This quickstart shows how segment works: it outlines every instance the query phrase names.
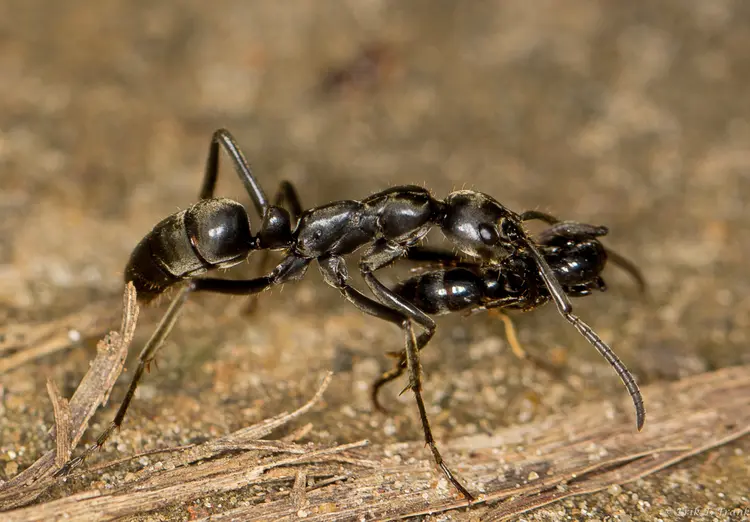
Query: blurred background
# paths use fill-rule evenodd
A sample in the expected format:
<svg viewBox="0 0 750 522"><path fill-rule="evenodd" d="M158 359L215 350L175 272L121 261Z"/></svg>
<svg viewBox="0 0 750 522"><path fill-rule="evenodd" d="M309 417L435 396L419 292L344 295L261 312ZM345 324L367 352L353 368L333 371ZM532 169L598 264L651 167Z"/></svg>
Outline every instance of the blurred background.
<svg viewBox="0 0 750 522"><path fill-rule="evenodd" d="M515 211L534 209L611 228L606 243L641 266L650 286L647 298L620 271L608 269L609 292L575 302L579 315L596 329L645 384L750 362L747 344L750 302L746 260L750 257L750 31L750 4L738 0L639 2L480 2L359 0L282 3L247 1L153 3L148 1L66 2L15 0L0 3L0 319L3 324L55 318L100 300L118 311L124 266L134 245L162 218L196 201L211 133L223 126L233 131L266 191L272 194L282 178L294 182L306 208L339 199L359 199L390 186L409 183L427 186L438 198L459 187L485 191ZM147 376L115 445L126 454L227 432L290 408L309 396L325 369L338 371L324 408L311 416L314 441L413 440L421 437L410 395L396 398L400 383L384 390L393 418L372 413L367 386L391 364L383 353L402 347L398 330L355 311L311 269L302 282L262 295L250 316L243 299L208 296L195 297L159 359L159 371ZM498 320L485 316L445 318L424 357L426 393L438 439L524 422L588 401L610 399L631 416L624 389L604 360L551 308L515 317L522 344L536 357L547 361L553 372L513 358ZM52 444L43 435L53 419L43 384L49 376L70 395L96 352L88 342L0 375L0 400L4 405L0 476L11 477ZM712 470L730 469L738 451L750 452L746 439L719 451L715 467L701 472L706 499L716 494ZM220 175L219 194L249 203L237 176L228 168ZM145 341L167 303L142 312L138 343ZM668 470L633 487L646 499L673 471ZM94 432L111 418L112 404L95 418ZM24 447L15 460L3 454ZM253 273L245 266L234 277Z"/></svg>

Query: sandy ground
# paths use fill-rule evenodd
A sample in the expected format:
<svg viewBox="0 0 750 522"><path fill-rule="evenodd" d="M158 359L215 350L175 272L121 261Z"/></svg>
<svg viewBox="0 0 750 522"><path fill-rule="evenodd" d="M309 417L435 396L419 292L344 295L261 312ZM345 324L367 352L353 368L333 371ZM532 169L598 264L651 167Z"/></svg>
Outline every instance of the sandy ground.
<svg viewBox="0 0 750 522"><path fill-rule="evenodd" d="M55 318L100 300L118 309L124 265L132 248L157 221L196 200L211 131L223 125L233 130L268 193L284 178L296 183L306 207L366 195L395 184L426 185L440 197L461 186L490 193L513 210L535 209L611 227L607 244L637 262L651 285L647 300L621 272L609 269L607 293L576 302L577 310L616 350L643 384L680 378L726 366L749 364L750 281L746 261L750 255L750 31L750 4L731 0L646 2L495 2L250 2L244 1L159 3L126 1L63 3L21 0L0 3L0 324ZM308 397L326 369L337 371L324 407L305 417L316 426L308 439L325 442L369 439L377 443L420 438L411 396L396 397L399 384L385 390L394 417L373 414L366 386L390 364L383 353L401 347L397 329L357 313L311 269L305 281L262 295L252 316L244 313L245 300L203 295L193 301L142 387L121 433L99 459L228 432L295 406ZM620 383L592 348L550 308L516 318L522 344L535 356L549 361L559 370L553 375L515 359L505 343L502 323L488 316L444 318L423 359L428 381L425 396L436 412L433 422L438 438L459 436L540 418L584 402L624 396ZM626 512L631 520L655 520L661 507L702 509L694 520L711 520L712 509L750 506L747 495L750 443L746 438L617 490L571 500L528 516L527 520L598 519ZM44 434L53 420L44 382L50 377L70 396L95 352L86 341L0 376L0 478L11 478L51 445ZM218 187L222 195L249 202L237 178L226 169ZM142 344L166 307L144 310L137 341ZM95 430L105 425L115 408L111 405L96 417ZM189 515L176 509L160 515L177 519Z"/></svg>

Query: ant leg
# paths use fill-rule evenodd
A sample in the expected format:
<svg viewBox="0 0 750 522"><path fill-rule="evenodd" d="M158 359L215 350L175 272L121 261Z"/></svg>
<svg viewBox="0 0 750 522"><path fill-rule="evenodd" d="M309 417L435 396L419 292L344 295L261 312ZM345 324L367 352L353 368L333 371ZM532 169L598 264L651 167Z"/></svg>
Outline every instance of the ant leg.
<svg viewBox="0 0 750 522"><path fill-rule="evenodd" d="M385 286L374 276L373 272L391 263L403 255L409 256L409 251L407 247L390 245L384 241L380 240L370 247L360 260L360 271L366 283L372 292L379 301L390 308L396 310L404 316L418 323L424 330L416 342L417 351L421 351L433 336L436 328L435 321L413 304L399 296ZM393 369L385 373L373 384L371 397L377 410L384 411L377 398L380 388L387 383L399 377L407 366L406 356L405 352L401 352L399 360ZM418 259L437 259L441 261L450 260L450 253L414 247L415 255Z"/></svg>
<svg viewBox="0 0 750 522"><path fill-rule="evenodd" d="M381 404L378 397L380 389L385 385L401 376L407 368L406 354L404 350L400 352L392 352L388 354L397 358L398 360L392 369L382 374L373 384L371 388L371 399L376 410L387 415L388 411ZM420 352L424 348L434 334L434 330L432 333L424 332L417 337L417 351Z"/></svg>
<svg viewBox="0 0 750 522"><path fill-rule="evenodd" d="M614 369L628 391L634 404L636 412L637 427L638 431L642 430L645 419L645 411L642 396L638 386L630 372L624 364L604 341L594 332L592 328L571 312L562 314L566 320L572 324L596 349L607 361Z"/></svg>
<svg viewBox="0 0 750 522"><path fill-rule="evenodd" d="M607 256L610 261L628 274L636 283L641 294L647 294L647 283L640 269L630 260L616 252L606 247Z"/></svg>
<svg viewBox="0 0 750 522"><path fill-rule="evenodd" d="M341 256L332 255L324 258L319 258L318 262L320 270L325 282L329 285L339 290L343 297L361 311L367 314L384 320L400 326L406 317L397 311L385 305L366 296L350 285L348 282L349 277L345 261Z"/></svg>
<svg viewBox="0 0 750 522"><path fill-rule="evenodd" d="M149 340L139 355L139 363L132 378L127 392L113 420L105 431L100 434L95 443L87 448L80 456L73 459L67 463L56 472L54 476L65 476L73 469L83 463L93 452L102 447L115 429L119 429L145 370L154 359L158 351L173 328L181 310L192 290L192 285L188 284L181 289L173 301Z"/></svg>
<svg viewBox="0 0 750 522"><path fill-rule="evenodd" d="M534 210L529 210L521 213L521 220L524 221L537 220L542 221L550 225L556 224L561 221L559 219L549 214L540 211Z"/></svg>
<svg viewBox="0 0 750 522"><path fill-rule="evenodd" d="M278 206L280 207L286 205L292 220L291 224L294 228L298 220L303 211L299 196L296 190L291 182L282 179L274 199L274 206Z"/></svg>
<svg viewBox="0 0 750 522"><path fill-rule="evenodd" d="M414 394L418 409L423 429L426 444L430 447L434 460L443 473L458 491L470 502L474 501L474 497L455 477L444 461L436 445L429 422L421 392L422 388L421 381L421 367L417 347L417 341L414 334L413 325L411 320L404 321L404 328L406 336L406 357L407 367L410 377L410 386Z"/></svg>
<svg viewBox="0 0 750 522"><path fill-rule="evenodd" d="M374 276L373 272L390 264L407 253L409 248L402 246L391 245L384 241L379 240L367 250L360 261L360 270L363 278L372 292L379 301L388 307L397 311L406 317L414 321L427 331L434 333L436 326L434 320L417 307L388 288Z"/></svg>
<svg viewBox="0 0 750 522"><path fill-rule="evenodd" d="M372 400L376 408L381 412L387 413L378 400L378 394L381 387L401 376L404 372L406 368L406 360L405 351L399 354L395 354L399 359L391 370L383 373L374 383L372 387ZM529 356L520 343L517 336L515 327L511 318L504 312L496 308L486 310L492 315L496 315L504 322L506 338L515 356L522 360L526 360ZM417 350L421 351L424 347L417 342Z"/></svg>
<svg viewBox="0 0 750 522"><path fill-rule="evenodd" d="M301 279L308 268L311 260L290 255L285 258L269 273L260 277L246 280L233 280L214 278L194 278L190 283L193 291L197 292L201 291L233 295L251 295L260 293L274 286Z"/></svg>
<svg viewBox="0 0 750 522"><path fill-rule="evenodd" d="M83 454L69 462L56 472L54 476L63 476L79 465L97 449L102 447L113 431L120 427L131 402L143 373L154 358L166 338L171 331L183 306L191 292L200 291L209 291L217 293L246 295L261 292L275 285L294 280L300 279L304 274L310 261L305 259L288 256L268 275L250 280L228 280L208 278L191 280L183 287L175 298L159 324L139 356L139 364L135 372L125 397L118 410L114 419L110 425L97 439L96 443L85 450Z"/></svg>
<svg viewBox="0 0 750 522"><path fill-rule="evenodd" d="M255 178L249 165L231 133L225 129L217 129L212 136L207 159L203 184L199 195L199 199L207 199L213 197L216 185L218 173L219 151L220 146L225 150L232 160L236 171L252 200L259 215L264 216L269 206L267 198L261 186Z"/></svg>
<svg viewBox="0 0 750 522"><path fill-rule="evenodd" d="M407 317L402 326L406 335L406 363L410 378L410 386L414 394L420 416L426 443L430 448L435 462L454 487L470 502L475 499L462 484L458 481L445 463L438 449L433 437L422 396L421 365L419 359L419 341L416 337L413 330L413 323L415 322L430 332L430 338L434 333L436 326L434 321L422 311L411 303L397 295L380 282L374 275L374 271L389 264L406 253L407 247L390 245L384 241L378 241L364 254L360 264L360 268L362 275L370 289L379 301L387 306L396 310Z"/></svg>
<svg viewBox="0 0 750 522"><path fill-rule="evenodd" d="M510 316L501 310L499 309L491 309L487 311L493 315L498 316L504 322L506 338L514 354L517 357L522 360L526 359L528 355L521 345L517 336L515 327Z"/></svg>
<svg viewBox="0 0 750 522"><path fill-rule="evenodd" d="M402 353L399 359L391 370L383 373L373 384L371 388L371 400L376 410L384 414L388 413L387 409L382 406L378 398L379 392L381 387L403 375L406 368L406 358L405 353Z"/></svg>
<svg viewBox="0 0 750 522"><path fill-rule="evenodd" d="M364 295L349 284L345 261L339 256L331 256L319 260L319 267L326 283L338 289L344 298L364 313L395 324L403 329L403 323L407 319L405 315L387 306ZM387 412L379 402L377 396L379 388L384 384L400 376L406 368L405 353L396 354L399 359L395 369L385 374L373 385L371 396L374 408L383 413ZM434 334L435 328L426 328L418 337L417 342L419 351L427 344ZM392 372L398 372L389 378L385 377Z"/></svg>

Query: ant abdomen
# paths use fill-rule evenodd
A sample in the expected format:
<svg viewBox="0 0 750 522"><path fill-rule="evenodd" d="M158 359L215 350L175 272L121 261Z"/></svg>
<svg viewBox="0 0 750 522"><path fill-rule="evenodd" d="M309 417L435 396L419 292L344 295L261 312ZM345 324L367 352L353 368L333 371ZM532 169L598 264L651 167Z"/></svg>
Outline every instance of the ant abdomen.
<svg viewBox="0 0 750 522"><path fill-rule="evenodd" d="M434 315L441 315L469 309L480 304L483 294L483 283L480 276L470 270L462 268L456 268L448 271L443 270L425 273L405 281L393 289L395 293L411 302L427 314Z"/></svg>
<svg viewBox="0 0 750 522"><path fill-rule="evenodd" d="M148 302L179 281L216 268L226 268L242 262L257 245L251 233L248 216L242 205L230 199L216 198L202 200L185 210L176 213L159 222L141 241L135 248L125 269L125 281L132 281L142 302Z"/></svg>

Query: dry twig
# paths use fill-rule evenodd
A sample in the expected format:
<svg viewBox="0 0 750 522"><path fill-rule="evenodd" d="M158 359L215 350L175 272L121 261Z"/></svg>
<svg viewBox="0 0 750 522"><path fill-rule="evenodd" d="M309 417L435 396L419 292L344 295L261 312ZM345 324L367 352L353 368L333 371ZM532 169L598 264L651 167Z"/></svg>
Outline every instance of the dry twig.
<svg viewBox="0 0 750 522"><path fill-rule="evenodd" d="M363 448L363 442L329 448L251 439L247 434L264 433L298 412L267 421L206 444L206 448L235 448L230 455L185 451L193 456L213 455L213 459L165 470L163 465L153 465L104 493L94 489L35 506L4 513L4 520L107 520L178 505L215 494L244 488L247 505L217 510L209 520L278 520L349 521L368 515L368 519L395 520L467 507L428 461L422 442ZM583 405L567 415L557 415L534 423L502 429L495 434L467 437L442 444L446 452L452 454L460 473L472 490L483 494L467 516L496 521L513 519L519 514L567 497L602 490L612 485L626 483L655 472L684 459L750 433L750 366L723 369L673 383L648 386L643 391L649 397L650 421L642 433L634 433L627 419L602 424L602 414L613 408L608 403ZM238 455L232 440L251 450Z"/></svg>
<svg viewBox="0 0 750 522"><path fill-rule="evenodd" d="M97 346L98 353L89 370L85 375L69 403L69 433L57 437L57 428L52 430L52 436L58 440L57 446L74 448L82 436L90 419L99 406L107 401L110 392L123 368L129 346L132 341L138 316L138 310L135 288L129 282L124 293L124 307L120 332L110 332ZM57 450L50 450L28 468L12 479L3 484L0 490L0 506L4 509L27 504L35 499L55 481L50 478L56 468ZM64 444L58 441L61 437L67 440Z"/></svg>

